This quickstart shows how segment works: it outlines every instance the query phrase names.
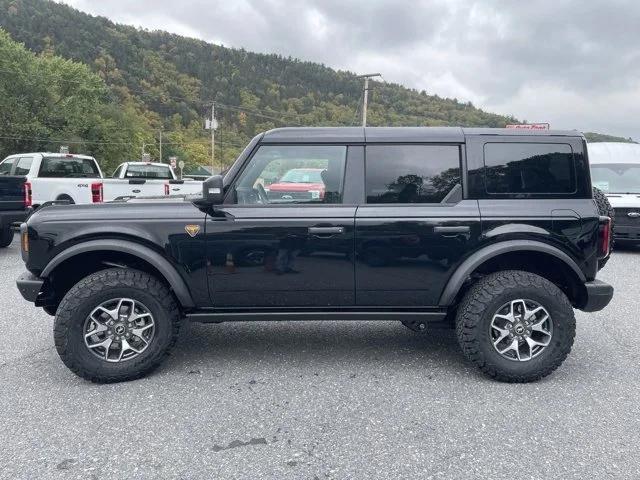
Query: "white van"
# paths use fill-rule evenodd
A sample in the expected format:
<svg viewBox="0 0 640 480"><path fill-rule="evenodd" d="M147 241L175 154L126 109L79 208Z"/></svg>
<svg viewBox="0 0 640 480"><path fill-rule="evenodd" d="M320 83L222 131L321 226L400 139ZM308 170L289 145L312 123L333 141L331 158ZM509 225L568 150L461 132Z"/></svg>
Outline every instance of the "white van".
<svg viewBox="0 0 640 480"><path fill-rule="evenodd" d="M614 237L617 242L640 243L640 144L611 142L588 143L589 160L591 169L592 184L604 192L615 211L615 220Z"/></svg>

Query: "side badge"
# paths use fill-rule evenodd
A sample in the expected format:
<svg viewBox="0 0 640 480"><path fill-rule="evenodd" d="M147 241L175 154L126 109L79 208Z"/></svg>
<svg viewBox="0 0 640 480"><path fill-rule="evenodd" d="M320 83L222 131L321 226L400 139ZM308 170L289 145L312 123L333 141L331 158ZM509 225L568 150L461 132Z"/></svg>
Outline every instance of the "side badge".
<svg viewBox="0 0 640 480"><path fill-rule="evenodd" d="M189 236L193 238L194 237L198 234L200 230L200 226L191 224L185 226L185 230Z"/></svg>

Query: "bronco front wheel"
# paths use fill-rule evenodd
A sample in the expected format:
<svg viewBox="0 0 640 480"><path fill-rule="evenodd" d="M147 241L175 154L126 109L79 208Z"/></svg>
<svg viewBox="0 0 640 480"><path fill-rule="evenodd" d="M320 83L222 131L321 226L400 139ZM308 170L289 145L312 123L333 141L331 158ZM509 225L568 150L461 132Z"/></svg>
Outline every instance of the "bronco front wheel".
<svg viewBox="0 0 640 480"><path fill-rule="evenodd" d="M167 287L153 276L137 270L116 268L100 271L86 277L68 291L58 307L54 325L54 335L57 351L67 367L83 378L100 383L123 381L141 377L152 371L162 362L177 339L180 323L180 318L177 305Z"/></svg>

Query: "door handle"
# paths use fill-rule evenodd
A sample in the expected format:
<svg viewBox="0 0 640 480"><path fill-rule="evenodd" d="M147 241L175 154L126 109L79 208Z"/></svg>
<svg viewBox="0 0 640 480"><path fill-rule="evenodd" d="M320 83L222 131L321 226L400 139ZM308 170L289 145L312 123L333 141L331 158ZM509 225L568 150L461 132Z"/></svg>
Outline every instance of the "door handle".
<svg viewBox="0 0 640 480"><path fill-rule="evenodd" d="M339 234L344 234L344 227L340 227L333 226L331 227L308 227L308 233L312 235L321 236L329 236Z"/></svg>
<svg viewBox="0 0 640 480"><path fill-rule="evenodd" d="M470 226L437 226L433 228L435 233L446 235L453 235L470 233Z"/></svg>

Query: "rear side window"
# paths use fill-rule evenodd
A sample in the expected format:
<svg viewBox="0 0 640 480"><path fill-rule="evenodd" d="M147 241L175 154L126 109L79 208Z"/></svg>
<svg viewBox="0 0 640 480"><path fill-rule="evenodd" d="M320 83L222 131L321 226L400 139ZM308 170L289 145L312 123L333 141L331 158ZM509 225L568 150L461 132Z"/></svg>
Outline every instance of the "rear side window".
<svg viewBox="0 0 640 480"><path fill-rule="evenodd" d="M460 151L458 146L450 145L373 145L366 148L366 201L370 204L419 203L441 203L456 185L461 185Z"/></svg>
<svg viewBox="0 0 640 480"><path fill-rule="evenodd" d="M125 174L125 178L139 178L162 179L171 179L173 178L170 171L169 166L149 165L129 165Z"/></svg>
<svg viewBox="0 0 640 480"><path fill-rule="evenodd" d="M33 162L33 158L29 157L23 157L18 160L14 171L14 175L27 175L30 171Z"/></svg>
<svg viewBox="0 0 640 480"><path fill-rule="evenodd" d="M43 157L40 169L39 177L50 178L99 178L100 176L97 166L94 160L90 159L73 158L69 157Z"/></svg>
<svg viewBox="0 0 640 480"><path fill-rule="evenodd" d="M570 194L576 192L576 175L573 152L569 144L521 143L487 143L484 147L485 177L486 191L490 194Z"/></svg>
<svg viewBox="0 0 640 480"><path fill-rule="evenodd" d="M9 158L0 163L0 175L10 175L13 165L14 164L16 159L14 158Z"/></svg>

